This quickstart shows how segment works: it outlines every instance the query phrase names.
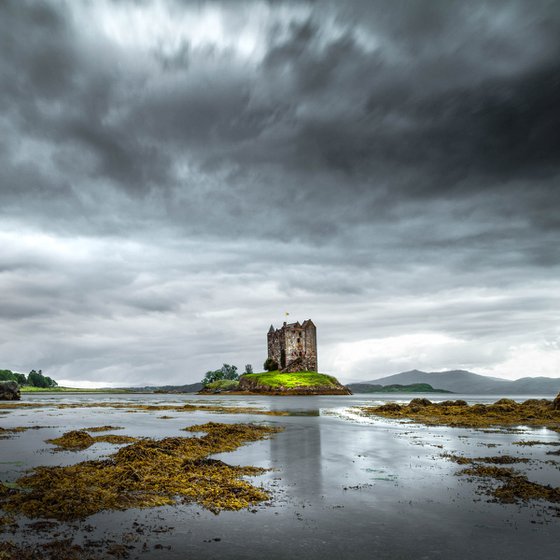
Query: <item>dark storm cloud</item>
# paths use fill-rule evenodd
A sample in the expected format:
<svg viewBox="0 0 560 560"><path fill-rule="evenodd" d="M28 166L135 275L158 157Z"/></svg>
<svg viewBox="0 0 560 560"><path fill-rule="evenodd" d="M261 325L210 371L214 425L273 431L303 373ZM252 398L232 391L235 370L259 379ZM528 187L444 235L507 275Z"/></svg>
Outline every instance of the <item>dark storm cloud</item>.
<svg viewBox="0 0 560 560"><path fill-rule="evenodd" d="M260 357L261 319L287 307L323 321L322 338L331 344L425 330L482 341L495 363L505 356L507 343L494 344L491 331L518 345L521 330L535 331L540 317L549 338L557 336L550 313L560 257L557 236L559 227L560 67L560 9L555 3L419 2L159 2L39 3L13 0L0 4L0 217L0 287L7 296L0 349L23 367L21 333L34 329L32 357L61 373L109 381L120 371L130 380L169 368L179 376L186 347L195 371L215 366L210 356L234 360L236 347Z"/></svg>

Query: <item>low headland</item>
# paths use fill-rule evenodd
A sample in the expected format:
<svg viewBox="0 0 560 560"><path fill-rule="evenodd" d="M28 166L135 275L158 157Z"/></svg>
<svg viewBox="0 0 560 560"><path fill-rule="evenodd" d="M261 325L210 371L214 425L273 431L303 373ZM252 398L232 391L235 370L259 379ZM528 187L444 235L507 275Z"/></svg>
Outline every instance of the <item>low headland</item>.
<svg viewBox="0 0 560 560"><path fill-rule="evenodd" d="M453 392L447 390L434 388L433 386L427 383L399 384L382 385L378 384L371 384L353 383L348 385L348 388L354 393L436 393L450 394Z"/></svg>
<svg viewBox="0 0 560 560"><path fill-rule="evenodd" d="M210 383L201 391L202 394L215 393L274 395L278 396L287 395L348 395L352 394L350 390L339 382L335 377L317 372L303 372L285 373L278 371L246 374L241 375L238 381L222 380Z"/></svg>

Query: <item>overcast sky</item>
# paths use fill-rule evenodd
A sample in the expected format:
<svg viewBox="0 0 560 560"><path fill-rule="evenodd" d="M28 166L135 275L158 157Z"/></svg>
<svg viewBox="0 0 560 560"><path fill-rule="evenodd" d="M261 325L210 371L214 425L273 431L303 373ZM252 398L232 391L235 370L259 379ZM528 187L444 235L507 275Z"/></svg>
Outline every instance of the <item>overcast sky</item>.
<svg viewBox="0 0 560 560"><path fill-rule="evenodd" d="M319 369L345 381L370 379L413 368L435 370L460 368L507 378L560 374L560 3L552 1L515 2L411 1L314 2L58 1L5 0L0 7L0 367L26 372L35 367L66 385L138 385L194 382L225 362L262 370L269 324L313 318L318 330Z"/></svg>

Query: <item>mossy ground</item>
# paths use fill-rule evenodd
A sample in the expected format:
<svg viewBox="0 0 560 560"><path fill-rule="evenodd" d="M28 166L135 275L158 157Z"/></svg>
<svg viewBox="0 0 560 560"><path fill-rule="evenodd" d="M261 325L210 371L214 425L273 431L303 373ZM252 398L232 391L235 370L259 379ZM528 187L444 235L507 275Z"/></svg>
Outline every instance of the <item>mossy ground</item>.
<svg viewBox="0 0 560 560"><path fill-rule="evenodd" d="M17 480L17 487L13 488L0 484L0 508L8 513L22 514L30 518L48 518L63 521L82 519L103 510L121 510L131 508L143 508L174 504L178 500L185 502L195 502L216 513L223 509L236 510L267 500L270 496L267 492L250 484L240 477L261 474L264 468L231 466L223 462L209 458L210 455L234 450L245 443L265 438L277 432L280 428L250 424L224 424L211 422L207 424L185 428L188 432L205 432L201 437L171 437L158 440L145 438L122 448L106 459L81 462L73 465L60 467L37 467L29 474Z"/></svg>
<svg viewBox="0 0 560 560"><path fill-rule="evenodd" d="M501 399L495 403L487 405L481 404L468 405L463 401L447 401L440 403L432 403L426 399L414 399L407 405L401 405L394 403L373 407L360 407L360 412L367 416L380 416L398 419L408 419L428 425L443 425L461 427L488 428L498 426L535 426L546 427L555 431L560 431L560 410L552 409L552 401L532 399L519 403L509 399Z"/></svg>
<svg viewBox="0 0 560 560"><path fill-rule="evenodd" d="M273 389L283 387L288 389L302 387L335 387L339 385L337 379L328 375L315 372L282 373L278 371L259 373L249 374L244 374L243 377L256 382L260 385L264 386L268 386Z"/></svg>

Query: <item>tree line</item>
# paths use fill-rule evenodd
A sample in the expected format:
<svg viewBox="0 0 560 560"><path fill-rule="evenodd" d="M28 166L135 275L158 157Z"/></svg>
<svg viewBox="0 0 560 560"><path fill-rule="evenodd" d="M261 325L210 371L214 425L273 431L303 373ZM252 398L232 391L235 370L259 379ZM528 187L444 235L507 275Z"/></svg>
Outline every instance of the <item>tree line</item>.
<svg viewBox="0 0 560 560"><path fill-rule="evenodd" d="M203 385L207 386L211 383L218 381L227 380L235 381L239 379L239 375L237 372L238 369L236 365L224 364L221 368L213 371L206 372L205 376L202 380ZM253 373L253 369L251 364L247 364L245 367L245 373Z"/></svg>
<svg viewBox="0 0 560 560"><path fill-rule="evenodd" d="M27 376L21 373L13 372L10 370L0 370L0 381L15 381L21 386L28 386L42 388L54 388L59 384L50 377L43 375L42 370L31 370Z"/></svg>

